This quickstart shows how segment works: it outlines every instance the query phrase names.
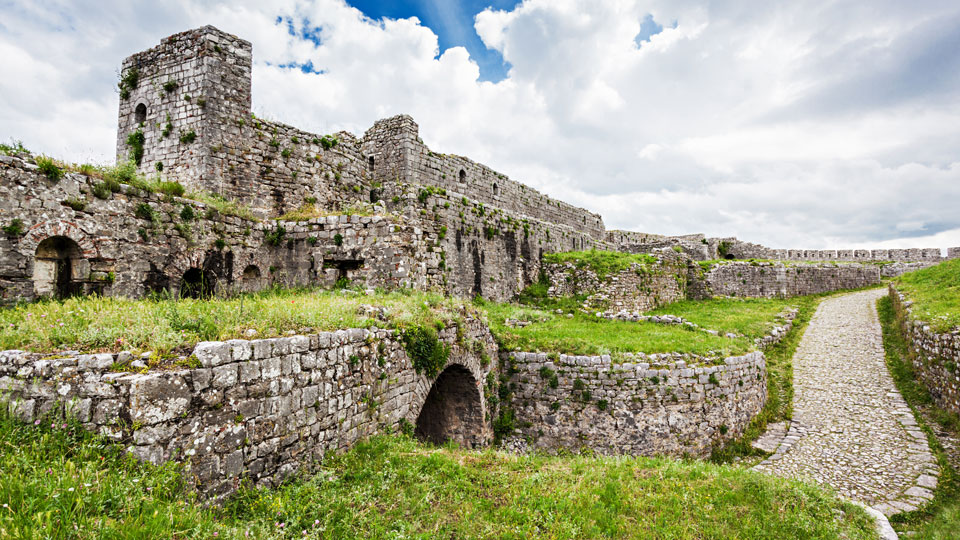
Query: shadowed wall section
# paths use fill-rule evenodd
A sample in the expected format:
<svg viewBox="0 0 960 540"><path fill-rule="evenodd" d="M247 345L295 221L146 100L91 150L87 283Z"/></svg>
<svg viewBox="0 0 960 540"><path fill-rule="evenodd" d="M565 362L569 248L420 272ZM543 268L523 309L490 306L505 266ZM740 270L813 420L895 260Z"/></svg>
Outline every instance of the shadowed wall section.
<svg viewBox="0 0 960 540"><path fill-rule="evenodd" d="M464 447L477 447L484 443L482 402L480 391L476 380L467 368L456 364L449 367L439 375L428 394L417 420L416 433L417 437L435 444L442 444L451 440Z"/></svg>

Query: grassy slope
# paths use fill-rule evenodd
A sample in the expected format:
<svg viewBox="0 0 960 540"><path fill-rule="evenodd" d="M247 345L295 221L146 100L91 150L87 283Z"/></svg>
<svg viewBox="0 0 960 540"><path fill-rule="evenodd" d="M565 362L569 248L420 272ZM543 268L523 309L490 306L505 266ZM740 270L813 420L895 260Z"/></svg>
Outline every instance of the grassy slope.
<svg viewBox="0 0 960 540"><path fill-rule="evenodd" d="M639 264L645 267L656 262L657 258L649 254L633 254L618 252L598 250L583 251L543 254L543 264L552 264L573 263L579 268L588 268L597 273L599 279L603 279L608 275L628 269L633 264Z"/></svg>
<svg viewBox="0 0 960 540"><path fill-rule="evenodd" d="M116 447L60 427L23 425L0 414L0 538L208 538L296 538L641 538L688 539L873 538L872 523L860 509L838 501L818 488L700 462L684 462L665 459L517 456L490 451L481 452L425 447L406 437L377 437L340 456L327 459L318 475L298 480L279 489L243 491L223 509L204 508L177 491L176 469L135 463Z"/></svg>
<svg viewBox="0 0 960 540"><path fill-rule="evenodd" d="M898 289L915 302L912 308L913 316L928 323L937 331L948 331L960 325L960 258L944 262L932 267L904 274L895 280Z"/></svg>
<svg viewBox="0 0 960 540"><path fill-rule="evenodd" d="M941 472L934 500L926 507L918 511L897 516L892 521L899 531L914 531L916 539L943 540L957 538L960 530L960 474L955 463L951 463L924 416L939 424L938 429L945 431L953 437L960 437L960 419L957 415L937 408L925 386L919 381L909 359L909 352L896 321L891 299L885 296L878 301L878 312L883 331L883 340L888 368L900 392L913 410L920 426L926 434L939 463ZM923 414L915 414L919 409Z"/></svg>
<svg viewBox="0 0 960 540"><path fill-rule="evenodd" d="M455 319L464 302L437 294L413 292L405 290L368 296L354 293L346 294L339 291L271 290L230 299L132 300L121 298L81 297L58 301L42 301L0 310L0 350L17 348L46 353L73 347L85 352L130 349L166 351L205 340L220 340L241 337L245 329L256 329L261 337L280 335L287 331L309 327L315 330L331 330L351 327L386 326L386 323L358 314L358 305L369 304L388 307L392 326L428 324Z"/></svg>
<svg viewBox="0 0 960 540"><path fill-rule="evenodd" d="M536 350L575 354L596 354L685 352L706 355L711 353L740 354L753 349L753 340L766 334L775 325L775 316L789 306L799 305L799 299L715 299L704 301L682 301L659 309L650 313L668 313L682 317L706 328L744 335L734 339L712 335L706 332L678 325L668 325L645 322L610 321L576 311L571 319L546 309L507 304L484 304L493 331L504 346L511 350L532 351ZM532 320L530 326L513 328L505 324L506 319Z"/></svg>

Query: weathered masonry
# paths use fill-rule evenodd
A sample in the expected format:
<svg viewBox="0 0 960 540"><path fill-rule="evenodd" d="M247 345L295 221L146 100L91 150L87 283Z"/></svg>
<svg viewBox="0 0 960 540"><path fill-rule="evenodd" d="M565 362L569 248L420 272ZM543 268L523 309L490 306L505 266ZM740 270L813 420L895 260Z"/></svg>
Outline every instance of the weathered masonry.
<svg viewBox="0 0 960 540"><path fill-rule="evenodd" d="M474 319L467 319L461 332L466 341L457 342L458 328L451 326L440 333L441 341L452 348L449 362L433 379L417 373L393 331L380 329L352 329L281 338L199 343L192 353L202 367L142 373L112 372L113 366L137 361L129 353L88 355L71 353L48 357L17 351L0 351L0 401L7 401L14 413L27 422L52 411L73 413L88 429L129 444L133 455L154 463L176 460L187 464L187 480L206 497L221 497L237 489L242 478L267 487L322 458L325 452L346 449L357 440L387 429L398 430L409 424L421 438L437 442L452 440L467 448L488 444L492 436L491 420L496 414L484 397L483 383L497 368L484 358L496 357L496 347L486 327Z"/></svg>
<svg viewBox="0 0 960 540"><path fill-rule="evenodd" d="M919 378L924 384L937 406L960 415L960 329L955 328L951 331L939 333L930 328L930 323L914 319L911 315L911 303L891 283L889 289L890 295L895 311L897 322L910 348L910 360Z"/></svg>

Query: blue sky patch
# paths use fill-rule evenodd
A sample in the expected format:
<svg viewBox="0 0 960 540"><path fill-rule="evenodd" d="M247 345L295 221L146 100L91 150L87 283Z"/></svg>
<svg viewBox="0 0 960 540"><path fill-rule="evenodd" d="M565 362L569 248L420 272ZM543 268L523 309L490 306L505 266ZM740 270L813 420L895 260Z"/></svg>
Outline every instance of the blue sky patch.
<svg viewBox="0 0 960 540"><path fill-rule="evenodd" d="M347 0L349 4L358 9L371 19L417 17L423 25L429 28L438 35L439 48L441 53L452 47L459 46L465 47L480 69L480 80L496 82L505 79L510 66L499 52L487 48L474 29L474 16L488 7L501 10L511 10L519 4L520 0Z"/></svg>
<svg viewBox="0 0 960 540"><path fill-rule="evenodd" d="M637 46L641 47L644 42L649 42L651 37L662 32L664 28L662 24L657 23L653 18L652 14L647 14L641 22L641 26L640 31L634 39ZM672 27L676 28L678 22L674 22Z"/></svg>

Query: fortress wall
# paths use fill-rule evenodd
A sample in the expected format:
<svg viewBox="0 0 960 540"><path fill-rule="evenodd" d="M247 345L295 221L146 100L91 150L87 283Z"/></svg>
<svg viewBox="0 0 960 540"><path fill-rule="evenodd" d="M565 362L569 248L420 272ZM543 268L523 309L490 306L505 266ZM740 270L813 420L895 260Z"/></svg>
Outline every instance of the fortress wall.
<svg viewBox="0 0 960 540"><path fill-rule="evenodd" d="M696 269L690 274L690 280L701 282L687 285L691 291L697 291L692 297L726 296L745 297L785 297L814 294L844 289L854 289L880 283L880 268L874 265L842 264L801 264L790 266L779 263L765 263L732 261L712 265L708 271L702 273Z"/></svg>
<svg viewBox="0 0 960 540"><path fill-rule="evenodd" d="M863 249L831 250L775 249L729 237L707 239L711 247L710 259L724 258L719 249L721 243L725 243L727 258L742 259L766 259L788 261L814 261L871 262L920 262L935 263L943 260L940 248L883 249L867 250Z"/></svg>
<svg viewBox="0 0 960 540"><path fill-rule="evenodd" d="M435 153L423 144L418 135L418 125L408 116L402 115L377 122L364 136L364 152L375 157L375 173L377 179L387 181L399 177L402 181L428 186L435 186L502 209L519 217L547 222L580 231L586 237L596 241L604 241L605 229L600 215L552 198L491 169L462 156ZM571 249L582 249L579 242Z"/></svg>
<svg viewBox="0 0 960 540"><path fill-rule="evenodd" d="M550 282L549 295L554 297L586 295L585 304L592 310L617 312L622 310L633 311L645 311L686 298L687 260L670 250L656 254L659 260L655 265L634 264L629 269L613 274L608 275L601 281L595 271L589 268L578 268L573 263L551 264L545 268Z"/></svg>
<svg viewBox="0 0 960 540"><path fill-rule="evenodd" d="M419 186L384 183L384 199L390 207L402 210L406 218L417 223L426 239L424 257L430 261L423 266L428 282L457 297L480 295L487 299L501 301L510 299L539 277L542 254L548 252L570 251L575 244L580 249L606 249L607 245L596 241L578 229L522 217L509 211L485 204L454 191L428 190Z"/></svg>
<svg viewBox="0 0 960 540"><path fill-rule="evenodd" d="M0 224L6 226L19 218L26 232L21 235L0 234L0 302L36 299L43 266L36 264L48 239L63 237L76 245L76 253L70 253L72 294L98 293L110 296L139 297L166 289L176 294L186 271L197 267L215 281L215 290L221 293L260 289L276 283L287 286L320 284L331 285L340 276L371 286L426 288L433 283L428 280L428 268L438 265L438 256L430 254L422 229L416 224L385 216L332 216L304 222L261 222L223 215L194 200L144 192L127 185L104 201L92 195L93 187L100 180L69 172L56 184L45 178L31 161L0 155ZM277 234L278 225L286 231L272 244L267 237ZM81 201L86 206L75 211L66 201ZM192 220L182 217L186 206L192 211ZM142 205L149 208L154 218L144 215Z"/></svg>
<svg viewBox="0 0 960 540"><path fill-rule="evenodd" d="M130 353L85 355L70 353L48 357L16 351L0 351L0 398L25 422L67 410L87 428L124 444L140 459L154 463L175 461L187 463L185 479L205 497L222 497L234 491L245 478L260 486L271 486L322 457L325 452L347 449L357 440L400 425L401 420L415 424L434 380L416 373L399 340L391 330L353 329L281 338L199 343L190 358L201 367L139 372L115 372L115 365L131 362ZM464 330L466 347L457 342L455 326L441 332L441 340L453 347L449 365L462 366L458 372L475 384L476 423L451 423L452 437L467 446L488 442L492 434L480 385L494 367L484 365L472 344L474 339L493 357L497 349L485 325L468 318Z"/></svg>
<svg viewBox="0 0 960 540"><path fill-rule="evenodd" d="M534 449L577 451L585 447L602 454L685 455L707 456L714 445L740 436L752 417L760 411L766 399L766 368L764 355L759 352L724 359L720 365L695 367L702 359L676 355L636 355L632 361L614 362L608 356L592 357L561 355L552 359L547 354L518 352L510 354L509 364L515 373L511 379L515 389L512 404L521 433ZM551 387L550 376L556 373L556 387Z"/></svg>
<svg viewBox="0 0 960 540"><path fill-rule="evenodd" d="M914 319L911 312L911 302L890 283L889 289L898 325L909 347L909 359L919 378L926 387L938 407L960 414L960 329L955 328L950 332L938 333L932 330L926 322Z"/></svg>

